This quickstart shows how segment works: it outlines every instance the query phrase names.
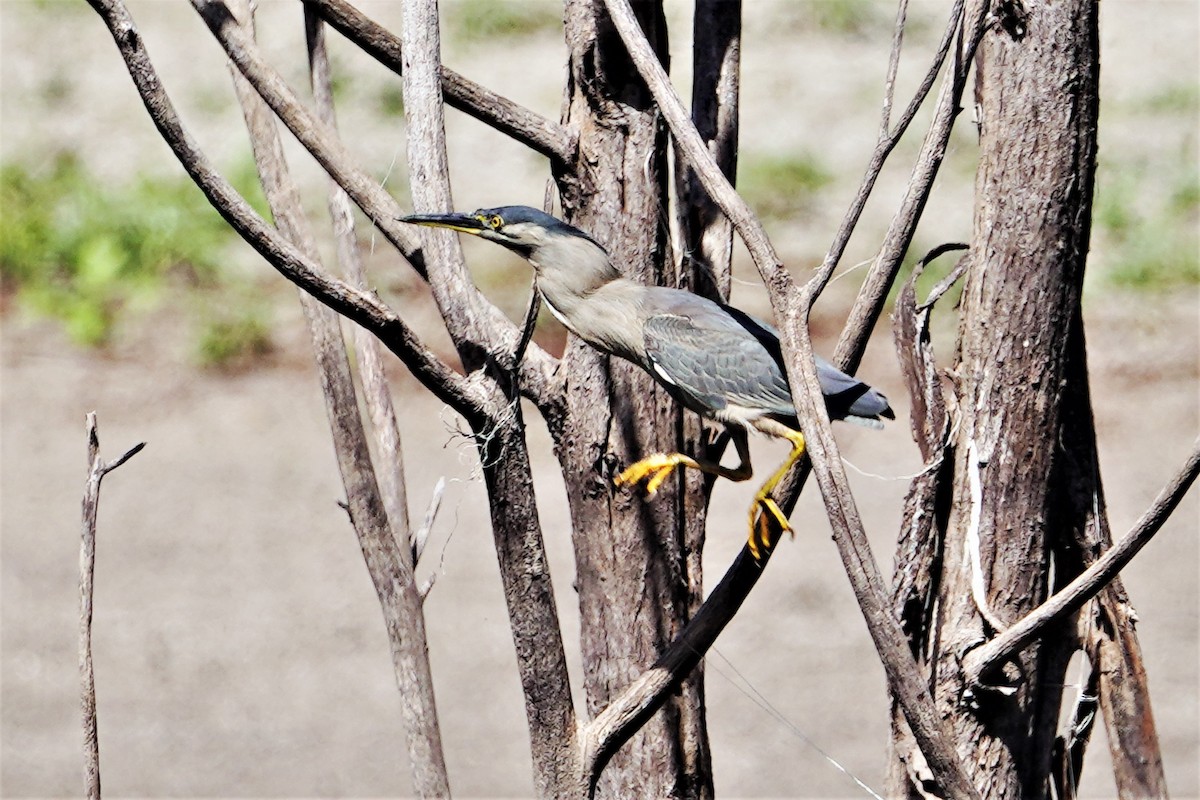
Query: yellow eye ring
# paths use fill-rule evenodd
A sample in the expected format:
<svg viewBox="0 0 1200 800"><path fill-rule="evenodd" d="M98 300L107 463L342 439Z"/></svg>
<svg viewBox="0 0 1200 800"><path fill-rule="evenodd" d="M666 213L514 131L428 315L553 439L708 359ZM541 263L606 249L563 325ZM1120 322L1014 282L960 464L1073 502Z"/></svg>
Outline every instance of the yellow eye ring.
<svg viewBox="0 0 1200 800"><path fill-rule="evenodd" d="M488 223L492 229L496 229L500 228L504 224L502 218L498 215L493 215L488 219Z"/></svg>

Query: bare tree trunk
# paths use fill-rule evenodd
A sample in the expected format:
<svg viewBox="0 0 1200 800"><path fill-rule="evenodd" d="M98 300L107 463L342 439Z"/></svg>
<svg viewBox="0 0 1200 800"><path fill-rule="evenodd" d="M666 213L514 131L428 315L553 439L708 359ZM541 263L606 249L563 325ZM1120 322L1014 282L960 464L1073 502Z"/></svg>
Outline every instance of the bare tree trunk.
<svg viewBox="0 0 1200 800"><path fill-rule="evenodd" d="M1073 533L1103 527L1091 516L1096 504L1077 502L1081 492L1102 505L1087 395L1079 305L1089 234L1097 132L1099 63L1096 3L1086 0L1039 5L1030 14L1019 4L1000 7L998 22L983 39L976 63L981 155L976 184L975 229L962 303L956 389L957 431L944 441L943 413L927 391L922 447L930 464L939 449L949 462L913 483L910 519L933 520L940 531L902 547L897 599L918 655L928 656L936 700L953 725L958 750L983 798L1048 797L1053 775L1061 770L1062 743L1055 744L1066 668L1080 641L1073 624L1053 628L981 687L973 685L961 665L969 652L1021 618L1086 566L1082 558L1066 559L1060 544ZM907 764L907 771L892 769L891 792L913 796L920 765ZM930 586L913 586L916 563L934 571ZM953 483L947 511L939 500L938 476ZM924 594L937 602L922 608L902 604ZM893 744L903 757L903 724L893 729Z"/></svg>
<svg viewBox="0 0 1200 800"><path fill-rule="evenodd" d="M612 481L616 473L645 454L678 451L682 411L643 371L622 360L610 359L573 339L563 360L566 373L566 415L556 440L571 507L581 619L584 680L589 716L594 716L659 656L687 620L699 579L699 551L705 516L703 484L680 471L648 502L636 491L616 490ZM598 235L618 267L629 277L649 284L673 281L668 241L666 136L651 97L634 68L600 1L570 0L565 11L570 64L567 123L579 131L579 156L575 172L557 175L565 213L573 223ZM666 704L614 758L600 778L596 793L603 797L711 797L707 741L696 678L690 678L681 694ZM644 29L665 59L666 26L659 3L640 3L637 8Z"/></svg>

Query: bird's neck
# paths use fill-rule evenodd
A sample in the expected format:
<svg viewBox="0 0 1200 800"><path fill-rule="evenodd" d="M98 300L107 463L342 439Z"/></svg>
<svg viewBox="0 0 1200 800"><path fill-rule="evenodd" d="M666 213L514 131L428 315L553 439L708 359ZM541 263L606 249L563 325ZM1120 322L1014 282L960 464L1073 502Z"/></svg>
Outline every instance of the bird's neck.
<svg viewBox="0 0 1200 800"><path fill-rule="evenodd" d="M638 329L639 311L646 288L621 276L604 257L603 264L584 265L581 271L577 262L569 271L539 269L538 286L546 305L558 320L573 333L595 348L636 361L642 361L644 356L641 335L629 335Z"/></svg>

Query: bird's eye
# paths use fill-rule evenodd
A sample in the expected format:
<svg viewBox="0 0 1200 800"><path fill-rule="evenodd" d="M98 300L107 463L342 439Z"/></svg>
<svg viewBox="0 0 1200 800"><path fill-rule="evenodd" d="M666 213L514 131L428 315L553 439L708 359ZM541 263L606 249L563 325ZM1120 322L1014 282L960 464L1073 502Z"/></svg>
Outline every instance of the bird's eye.
<svg viewBox="0 0 1200 800"><path fill-rule="evenodd" d="M492 229L499 229L504 223L502 218L498 215L493 215L488 218L487 222Z"/></svg>

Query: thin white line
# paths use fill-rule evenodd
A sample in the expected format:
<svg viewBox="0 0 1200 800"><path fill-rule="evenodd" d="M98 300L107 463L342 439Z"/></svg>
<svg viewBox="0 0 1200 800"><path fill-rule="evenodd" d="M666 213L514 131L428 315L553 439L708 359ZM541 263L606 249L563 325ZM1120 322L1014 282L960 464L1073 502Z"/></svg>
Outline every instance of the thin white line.
<svg viewBox="0 0 1200 800"><path fill-rule="evenodd" d="M705 663L710 665L744 695L786 727L794 735L814 750L830 764L849 778L866 793L875 800L884 800L880 795L820 747L797 726L790 721L768 701L733 664L729 659L715 647L711 647L709 652L718 656L747 688L742 687L708 658Z"/></svg>

